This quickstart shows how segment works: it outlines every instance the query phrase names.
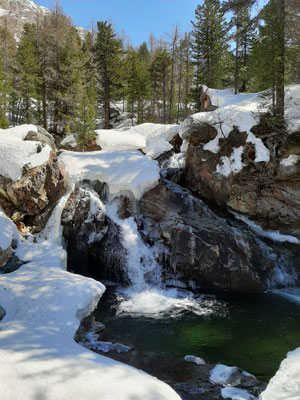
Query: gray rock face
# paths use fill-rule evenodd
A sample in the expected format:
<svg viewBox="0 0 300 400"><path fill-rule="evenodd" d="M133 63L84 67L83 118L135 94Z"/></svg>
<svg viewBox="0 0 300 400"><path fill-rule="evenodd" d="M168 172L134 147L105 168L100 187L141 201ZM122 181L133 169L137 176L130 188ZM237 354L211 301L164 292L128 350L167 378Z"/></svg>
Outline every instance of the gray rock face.
<svg viewBox="0 0 300 400"><path fill-rule="evenodd" d="M53 150L56 150L56 146L55 141L52 135L45 130L45 129L41 127L37 127L38 131L37 132L33 131L29 131L24 139L26 141L38 141L42 143L42 144L46 144L50 146Z"/></svg>
<svg viewBox="0 0 300 400"><path fill-rule="evenodd" d="M206 291L219 291L226 290L240 292L258 292L266 289L274 268L280 263L281 251L276 251L260 240L247 227L238 229L229 225L227 220L219 217L210 210L204 203L176 184L163 180L159 185L145 194L139 203L138 221L144 237L149 244L155 244L160 256L159 262L164 266L165 274L170 274L173 278L185 283L187 287L196 288ZM291 265L296 265L300 257L292 253L285 257Z"/></svg>
<svg viewBox="0 0 300 400"><path fill-rule="evenodd" d="M102 280L110 280L118 282L126 282L127 278L122 266L126 259L126 253L121 244L119 229L99 207L95 213L91 213L91 192L82 188L78 188L72 193L63 211L62 215L63 235L67 243L68 265L68 269L76 273Z"/></svg>
<svg viewBox="0 0 300 400"><path fill-rule="evenodd" d="M244 215L260 224L264 230L278 230L282 233L300 237L300 164L289 167L280 166L280 160L290 154L298 154L299 149L293 143L292 139L283 144L277 137L266 138L265 145L270 148L271 158L270 162L255 162L255 153L253 145L246 142L247 134L233 129L228 138L220 140L220 150L217 154L204 150L204 145L213 138L215 129L208 125L195 126L187 121L185 129L189 144L186 158L185 179L185 186L198 196L208 202ZM241 171L235 174L231 173L227 178L216 172L217 165L222 163L222 156L230 157L234 148L245 147L242 161L245 165ZM267 129L264 125L260 127L254 127L255 135L263 137L260 130Z"/></svg>

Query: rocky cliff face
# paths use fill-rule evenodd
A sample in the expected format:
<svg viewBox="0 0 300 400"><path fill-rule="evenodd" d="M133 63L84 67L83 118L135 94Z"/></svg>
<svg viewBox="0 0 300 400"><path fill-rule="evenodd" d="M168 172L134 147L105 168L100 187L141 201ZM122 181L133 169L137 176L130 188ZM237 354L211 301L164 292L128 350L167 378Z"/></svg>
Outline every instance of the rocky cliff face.
<svg viewBox="0 0 300 400"><path fill-rule="evenodd" d="M35 24L37 20L45 15L50 14L52 11L48 8L41 6L30 0L0 0L0 28L4 23L13 32L14 36L17 40L20 38L24 24L27 23ZM81 38L85 37L86 31L83 27L77 27L78 33Z"/></svg>
<svg viewBox="0 0 300 400"><path fill-rule="evenodd" d="M266 230L278 230L282 233L300 237L300 133L294 133L286 138L284 142L272 136L265 126L257 126L252 129L258 137L262 137L266 145L270 149L271 157L269 162L255 162L255 149L253 144L245 142L248 135L233 128L228 138L220 139L220 152L214 153L204 149L205 145L217 135L216 130L211 126L203 124L201 125L193 126L189 133L188 140L189 144L187 153L185 173L185 184L195 194L208 202L237 213L257 222ZM244 150L242 158L243 168L237 172L231 172L227 177L218 171L218 166L224 164L224 157L229 163L231 154L242 146Z"/></svg>

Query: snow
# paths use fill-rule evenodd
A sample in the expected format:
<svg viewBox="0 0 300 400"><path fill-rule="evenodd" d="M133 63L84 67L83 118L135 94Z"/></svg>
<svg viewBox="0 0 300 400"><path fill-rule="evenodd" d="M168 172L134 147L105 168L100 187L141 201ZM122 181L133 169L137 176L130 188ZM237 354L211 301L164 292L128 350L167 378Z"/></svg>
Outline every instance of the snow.
<svg viewBox="0 0 300 400"><path fill-rule="evenodd" d="M31 168L41 165L49 159L51 148L47 145L41 146L41 143L36 141L23 141L29 130L38 131L35 125L22 125L17 127L6 129L0 129L0 157L1 161L0 168L0 175L2 175L13 180L19 179L22 175L22 169L26 164ZM36 152L38 148L42 148L40 152Z"/></svg>
<svg viewBox="0 0 300 400"><path fill-rule="evenodd" d="M238 147L240 148L234 148L233 152L230 157L230 158L226 156L221 157L222 165L218 164L216 168L218 169L215 171L226 177L228 177L232 172L235 173L241 171L244 165L242 162L243 146Z"/></svg>
<svg viewBox="0 0 300 400"><path fill-rule="evenodd" d="M102 150L130 150L141 149L146 146L146 139L142 135L134 133L130 133L130 131L120 132L116 130L106 130L96 130L97 137L96 138L96 143L101 146Z"/></svg>
<svg viewBox="0 0 300 400"><path fill-rule="evenodd" d="M226 385L230 379L231 375L237 371L237 367L230 367L222 364L218 364L211 370L210 377L210 382L214 384Z"/></svg>
<svg viewBox="0 0 300 400"><path fill-rule="evenodd" d="M261 226L252 221L251 221L244 216L239 214L233 213L237 219L241 220L242 221L248 225L256 234L262 237L268 238L276 242L287 242L295 244L300 244L300 240L294 236L281 234L279 231L263 230Z"/></svg>
<svg viewBox="0 0 300 400"><path fill-rule="evenodd" d="M84 339L85 339L82 345L90 349L101 351L105 353L112 351L114 351L118 353L128 352L128 351L132 350L132 348L123 344L119 343L106 342L98 340L98 334L94 332L88 332L85 337Z"/></svg>
<svg viewBox="0 0 300 400"><path fill-rule="evenodd" d="M286 358L282 361L278 370L275 375L270 381L265 391L261 393L260 400L300 400L300 348L297 349L288 353Z"/></svg>
<svg viewBox="0 0 300 400"><path fill-rule="evenodd" d="M281 160L280 165L287 167L295 165L300 162L300 155L289 155L288 157Z"/></svg>
<svg viewBox="0 0 300 400"><path fill-rule="evenodd" d="M223 399L240 400L254 400L257 398L256 397L250 394L247 390L231 387L227 387L222 389L221 390L221 395Z"/></svg>
<svg viewBox="0 0 300 400"><path fill-rule="evenodd" d="M12 240L18 238L18 232L16 227L8 217L6 216L4 212L0 209L0 233L1 231L0 240L0 248L3 250L7 249L11 244Z"/></svg>
<svg viewBox="0 0 300 400"><path fill-rule="evenodd" d="M4 16L8 14L8 11L4 9L0 8L0 17Z"/></svg>
<svg viewBox="0 0 300 400"><path fill-rule="evenodd" d="M126 131L126 134L130 135L134 134L134 135L138 134L144 137L146 141L145 145L142 149L146 155L153 159L155 159L163 153L172 149L172 145L168 142L173 139L175 135L179 132L179 125L165 124L143 123L132 128Z"/></svg>
<svg viewBox="0 0 300 400"><path fill-rule="evenodd" d="M19 242L16 253L18 257L29 262L14 272L0 277L0 303L7 312L1 323L0 338L1 379L0 398L30 400L34 399L57 400L67 399L74 400L87 400L91 399L114 400L148 399L174 400L180 398L168 385L138 370L87 350L74 341L74 336L81 319L89 314L94 309L105 289L102 284L92 279L70 273L64 270L66 255L62 247L59 222L62 209L70 192L59 202L43 233L36 237L36 241L18 238Z"/></svg>
<svg viewBox="0 0 300 400"><path fill-rule="evenodd" d="M136 150L123 150L119 151L100 151L84 153L67 151L63 151L59 157L59 159L64 165L70 181L75 183L85 180L104 182L108 184L111 198L115 197L125 192L131 192L136 199L140 199L145 192L156 186L159 179L159 170L157 162L151 160Z"/></svg>
<svg viewBox="0 0 300 400"><path fill-rule="evenodd" d="M186 355L184 358L185 361L187 362L191 362L196 364L197 365L205 365L205 362L203 358L196 356L190 355Z"/></svg>
<svg viewBox="0 0 300 400"><path fill-rule="evenodd" d="M261 161L268 162L270 159L270 151L263 143L261 139L256 137L252 132L248 132L248 137L246 141L246 142L254 144L255 146L256 155L255 162L263 162Z"/></svg>

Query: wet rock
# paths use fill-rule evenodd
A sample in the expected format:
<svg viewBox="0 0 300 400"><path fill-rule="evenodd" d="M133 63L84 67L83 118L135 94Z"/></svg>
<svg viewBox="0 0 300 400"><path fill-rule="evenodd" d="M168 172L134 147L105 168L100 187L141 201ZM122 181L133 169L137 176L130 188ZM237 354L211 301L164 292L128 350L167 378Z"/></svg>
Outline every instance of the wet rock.
<svg viewBox="0 0 300 400"><path fill-rule="evenodd" d="M174 183L161 180L160 184L145 194L139 203L138 222L146 241L151 245L155 243L155 250L158 255L158 260L163 267L165 275L173 276L174 281L178 280L188 288L210 291L228 290L242 292L257 292L265 290L268 286L270 278L275 267L281 262L281 249L277 253L246 227L237 228L229 225L227 220L217 216L201 201ZM294 252L287 256L286 261L292 265L297 264Z"/></svg>
<svg viewBox="0 0 300 400"><path fill-rule="evenodd" d="M90 188L81 187L76 189L70 196L63 211L61 222L63 226L63 236L66 241L68 260L68 270L100 280L111 280L117 282L126 282L127 280L123 266L126 261L126 252L121 244L119 228L114 224L101 207L101 202L94 194L94 198Z"/></svg>
<svg viewBox="0 0 300 400"><path fill-rule="evenodd" d="M42 143L42 144L46 144L50 146L53 150L56 150L56 146L55 141L52 135L43 128L42 127L38 127L37 129L38 131L37 132L33 131L29 131L24 139L26 141L38 141Z"/></svg>

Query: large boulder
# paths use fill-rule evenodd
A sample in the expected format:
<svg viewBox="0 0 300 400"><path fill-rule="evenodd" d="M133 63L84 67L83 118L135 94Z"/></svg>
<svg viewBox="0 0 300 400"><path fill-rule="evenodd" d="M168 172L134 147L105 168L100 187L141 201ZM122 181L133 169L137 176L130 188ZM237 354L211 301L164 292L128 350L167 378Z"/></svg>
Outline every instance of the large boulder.
<svg viewBox="0 0 300 400"><path fill-rule="evenodd" d="M26 141L38 141L42 143L43 146L43 144L47 144L54 150L56 150L56 146L55 141L52 135L43 128L41 127L37 127L37 131L29 131L24 139Z"/></svg>
<svg viewBox="0 0 300 400"><path fill-rule="evenodd" d="M297 155L293 135L285 142L279 140L277 135L273 135L267 130L264 137L261 132L265 125L253 127L253 131L264 140L264 144L269 148L271 157L269 162L255 162L255 148L252 143L246 142L248 135L234 128L227 138L220 139L218 152L214 153L205 149L205 145L211 140L216 132L215 128L206 124L192 125L186 127L186 138L189 143L186 159L185 176L185 186L198 196L208 202L227 210L242 214L248 218L257 222L266 230L278 230L282 233L300 237L300 159ZM222 165L224 158L229 159L234 150L243 146L243 153L242 158L243 168L236 172L232 172L227 176L218 172L218 166ZM293 151L290 146L294 146Z"/></svg>
<svg viewBox="0 0 300 400"><path fill-rule="evenodd" d="M6 213L16 224L32 226L36 232L41 230L45 225L53 210L57 202L66 191L66 184L64 176L55 154L51 153L48 161L41 165L26 171L22 177L17 181L13 181L9 179L0 177L0 206L4 209Z"/></svg>
<svg viewBox="0 0 300 400"><path fill-rule="evenodd" d="M121 244L119 228L111 220L105 213L104 209L101 206L101 201L97 199L90 187L82 187L76 189L70 196L66 204L62 214L61 222L63 226L63 236L66 241L68 262L68 269L76 273L102 280L107 280L125 283L127 279L123 266L126 261L126 252ZM97 183L94 187L99 191L100 195L106 192L102 184Z"/></svg>
<svg viewBox="0 0 300 400"><path fill-rule="evenodd" d="M283 254L282 250L275 250L258 238L245 226L230 226L230 220L219 217L208 208L204 203L176 184L166 181L161 181L159 185L146 193L140 201L138 206L139 210L137 218L145 240L151 245L155 244L155 249L159 256L159 261L163 265L166 277L173 281L179 281L187 287L204 291L221 291L225 290L243 292L259 292L268 288L275 268L285 260L286 264L293 268L299 263L300 255L292 252Z"/></svg>

